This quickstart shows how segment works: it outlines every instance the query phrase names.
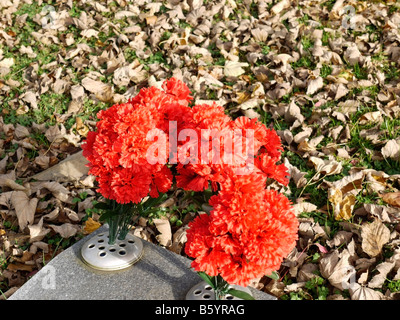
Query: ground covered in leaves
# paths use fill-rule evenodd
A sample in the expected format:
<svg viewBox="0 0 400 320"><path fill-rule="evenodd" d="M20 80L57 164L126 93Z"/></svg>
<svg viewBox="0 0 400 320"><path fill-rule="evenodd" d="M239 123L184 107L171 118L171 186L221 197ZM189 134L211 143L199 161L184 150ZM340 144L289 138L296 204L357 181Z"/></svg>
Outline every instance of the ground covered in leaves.
<svg viewBox="0 0 400 320"><path fill-rule="evenodd" d="M257 119L278 131L284 146L283 159L291 174L290 186L270 185L284 193L293 201L300 224L298 245L275 274L254 280L253 286L283 299L397 299L400 288L400 159L400 32L400 5L394 1L291 0L175 0L157 1L93 0L71 1L0 0L0 299L5 299L55 256L97 227L99 218L93 206L98 199L93 178L76 169L56 167L68 156L80 152L80 145L88 131L94 129L97 111L127 100L145 86L155 85L172 76L182 79L192 90L196 103L214 101L225 108L232 117L243 115ZM178 189L155 213L137 220L134 233L182 255L187 224L203 207L204 198L197 194L186 194ZM53 168L63 172L46 171Z"/></svg>

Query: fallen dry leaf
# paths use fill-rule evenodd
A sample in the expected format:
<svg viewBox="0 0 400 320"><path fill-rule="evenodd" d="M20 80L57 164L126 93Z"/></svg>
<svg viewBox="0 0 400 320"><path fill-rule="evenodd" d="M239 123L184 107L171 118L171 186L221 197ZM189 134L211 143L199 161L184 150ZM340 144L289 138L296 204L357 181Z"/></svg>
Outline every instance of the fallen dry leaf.
<svg viewBox="0 0 400 320"><path fill-rule="evenodd" d="M0 178L0 187L5 187L18 191L22 191L26 192L27 191L25 187L15 182L15 179L12 179L5 176L7 175L2 175Z"/></svg>
<svg viewBox="0 0 400 320"><path fill-rule="evenodd" d="M380 194L381 199L385 202L392 206L399 207L400 207L400 192L390 192L388 193Z"/></svg>
<svg viewBox="0 0 400 320"><path fill-rule="evenodd" d="M93 232L98 229L101 225L100 223L96 221L91 217L89 217L86 221L84 225L83 232L84 230L85 234L89 234Z"/></svg>
<svg viewBox="0 0 400 320"><path fill-rule="evenodd" d="M156 227L160 234L156 236L156 238L160 244L160 245L168 247L172 244L172 237L171 226L169 220L165 219L153 219L153 221Z"/></svg>
<svg viewBox="0 0 400 320"><path fill-rule="evenodd" d="M233 61L227 61L229 60L225 61L224 72L225 76L230 77L237 77L245 73L245 70L241 67L247 67L248 65L248 63L237 62Z"/></svg>
<svg viewBox="0 0 400 320"><path fill-rule="evenodd" d="M108 101L112 101L113 89L110 85L103 83L104 82L94 80L88 77L86 77L81 82L84 88L88 91L92 93L101 101L107 102Z"/></svg>
<svg viewBox="0 0 400 320"><path fill-rule="evenodd" d="M363 250L371 257L376 257L381 253L383 245L384 245L389 241L390 237L390 231L380 220L376 219L371 223L364 223L361 228L362 243L361 245Z"/></svg>
<svg viewBox="0 0 400 320"><path fill-rule="evenodd" d="M322 174L328 175L332 175L340 173L342 171L342 167L341 163L334 160L324 160L320 158L314 157L310 157L310 159L309 159L313 164L317 172L324 173Z"/></svg>
<svg viewBox="0 0 400 320"><path fill-rule="evenodd" d="M75 236L77 232L78 232L80 228L76 225L74 225L69 223L65 223L59 226L55 225L49 225L49 227L53 229L56 232L61 235L62 238L69 238Z"/></svg>
<svg viewBox="0 0 400 320"><path fill-rule="evenodd" d="M105 2L88 1L57 1L51 25L41 28L46 16L19 13L38 7L35 1L0 0L0 24L7 29L0 28L0 147L1 151L0 176L0 218L14 227L19 224L11 197L14 192L25 192L29 199L39 199L23 230L0 228L1 240L0 257L15 263L24 260L20 247L28 245L35 271L54 254L54 246L45 242L53 236L53 230L68 221L78 229L76 236L91 230L82 220L97 199L95 178L88 174L87 161L78 150L87 131L96 129L96 110L126 102L144 87L154 85L160 89L164 80L172 75L188 84L196 104L213 102L225 107L229 115L256 118L271 128L277 128L285 151L285 163L290 175L290 184L286 187L271 185L293 197L294 209L302 221L296 249L284 262L279 278L287 277L287 281L269 281L264 289L278 296L302 290L298 297L317 299L316 293L306 287L306 282L325 267L309 259L320 261L337 250L338 260L323 284L330 290L327 299L347 299L348 295L338 294L341 280L351 280L339 270L340 260L345 269L355 266L358 286L349 289L352 300L383 297L369 286L379 288L384 278L391 282L400 279L399 262L387 273L379 268L399 260L395 250L400 242L399 227L400 213L395 194L399 192L400 175L396 175L399 156L399 133L397 121L400 117L398 68L400 57L398 33L400 17L396 1L320 1L298 0L294 6L290 0L246 1L129 1L117 0L118 6L107 6ZM162 233L154 224L142 223L133 231L147 241L172 243L166 248L183 255L188 213L181 227L164 225ZM362 249L361 223L370 223L376 218L391 230L390 240L384 245L385 253L370 258ZM7 297L9 288L20 287L27 279L27 270L0 270L0 289ZM340 221L333 226L320 223L332 213ZM344 8L353 6L357 13L350 19ZM320 172L310 180L307 166ZM87 193L86 200L75 203L72 198ZM27 42L23 30L34 27ZM60 182L47 188L37 182ZM385 293L385 299L394 299L397 294ZM363 145L353 138L359 133ZM372 203L354 202L356 197ZM392 258L384 260L385 255L394 252ZM168 210L180 205L178 199ZM356 25L346 30L346 22ZM31 125L23 122L28 118L34 121ZM305 192L297 199L299 189ZM347 250L348 259L341 253ZM338 181L337 173L344 177ZM258 285L264 285L265 277Z"/></svg>
<svg viewBox="0 0 400 320"><path fill-rule="evenodd" d="M349 260L351 256L348 250L344 250L340 255L337 249L331 253L327 255L320 260L320 270L322 275L329 280L330 283L335 287L341 290L348 289L351 282L351 278L355 276L355 269L351 264Z"/></svg>
<svg viewBox="0 0 400 320"><path fill-rule="evenodd" d="M285 294L284 287L285 289L285 285L283 282L272 279L266 286L265 289L271 294L279 298Z"/></svg>
<svg viewBox="0 0 400 320"><path fill-rule="evenodd" d="M301 202L293 205L293 208L295 212L296 216L298 216L302 213L306 212L307 213L312 212L317 210L317 206L311 203L307 202Z"/></svg>
<svg viewBox="0 0 400 320"><path fill-rule="evenodd" d="M30 272L33 271L34 267L33 265L30 265L18 262L13 262L15 263L11 263L7 266L7 270L14 271L26 271Z"/></svg>
<svg viewBox="0 0 400 320"><path fill-rule="evenodd" d="M276 15L278 15L281 11L290 6L290 1L288 0L282 0L276 4L271 8L271 12L272 12Z"/></svg>
<svg viewBox="0 0 400 320"><path fill-rule="evenodd" d="M316 273L317 269L318 271L318 267L316 264L312 263L305 263L301 268L298 273L298 277L297 277L299 282L306 282L317 276Z"/></svg>
<svg viewBox="0 0 400 320"><path fill-rule="evenodd" d="M186 234L187 226L182 226L184 227L181 227L173 234L172 243L170 247L168 248L169 250L174 252L177 254L181 254L183 247L187 240Z"/></svg>
<svg viewBox="0 0 400 320"><path fill-rule="evenodd" d="M354 194L349 193L349 194L343 197L342 191L340 189L332 188L329 191L329 196L328 200L332 203L334 210L334 216L336 220L349 220L352 216L353 210L356 202L356 198Z"/></svg>
<svg viewBox="0 0 400 320"><path fill-rule="evenodd" d="M381 300L383 297L382 293L380 293L380 292L367 287L359 284L358 283L354 283L349 289L350 296L352 300Z"/></svg>
<svg viewBox="0 0 400 320"><path fill-rule="evenodd" d="M50 232L50 229L43 228L43 218L44 220L43 216L38 223L38 224L30 226L28 226L30 238L29 241L31 243L35 242L40 241Z"/></svg>
<svg viewBox="0 0 400 320"><path fill-rule="evenodd" d="M400 157L400 145L398 141L391 139L393 140L389 140L386 144L381 150L382 155L384 158L388 158L397 159Z"/></svg>
<svg viewBox="0 0 400 320"><path fill-rule="evenodd" d="M400 213L398 209L399 208L384 205L370 204L364 204L363 207L366 211L366 212L379 219L383 222L386 223L396 223L400 218Z"/></svg>
<svg viewBox="0 0 400 320"><path fill-rule="evenodd" d="M46 181L44 182L35 182L31 184L31 188L32 192L37 192L42 193L44 188L45 189L49 190L56 198L64 202L68 202L69 200L69 190L58 182L54 181Z"/></svg>
<svg viewBox="0 0 400 320"><path fill-rule="evenodd" d="M326 182L330 188L338 189L343 193L341 194L345 195L350 192L354 193L352 194L356 194L361 190L363 179L364 181L365 176L365 172L363 171L356 171L358 172L353 172L339 180L331 183Z"/></svg>
<svg viewBox="0 0 400 320"><path fill-rule="evenodd" d="M36 180L45 181L53 180L58 182L71 181L76 181L88 174L89 168L86 166L88 162L86 158L82 154L82 150L68 157L64 160L57 164L31 177Z"/></svg>
<svg viewBox="0 0 400 320"><path fill-rule="evenodd" d="M306 94L308 95L312 95L319 90L323 88L324 83L323 82L323 78L321 77L319 77L315 79L309 81Z"/></svg>
<svg viewBox="0 0 400 320"><path fill-rule="evenodd" d="M34 217L38 201L38 199L36 198L29 199L26 193L22 191L14 191L11 195L11 202L15 209L18 220L19 227L22 232L28 224L30 225L34 222Z"/></svg>
<svg viewBox="0 0 400 320"><path fill-rule="evenodd" d="M5 68L9 68L14 65L14 59L12 58L6 58L0 61L0 67Z"/></svg>
<svg viewBox="0 0 400 320"><path fill-rule="evenodd" d="M384 262L379 264L375 267L378 272L368 283L368 287L371 288L381 288L384 283L387 279L389 272L391 272L395 265L395 262Z"/></svg>

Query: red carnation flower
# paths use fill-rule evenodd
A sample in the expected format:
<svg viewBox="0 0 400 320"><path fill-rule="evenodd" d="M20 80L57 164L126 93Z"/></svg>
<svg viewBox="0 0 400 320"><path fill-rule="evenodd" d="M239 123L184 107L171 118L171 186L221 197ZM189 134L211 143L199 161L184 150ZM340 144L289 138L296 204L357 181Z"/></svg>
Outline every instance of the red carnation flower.
<svg viewBox="0 0 400 320"><path fill-rule="evenodd" d="M165 163L150 164L147 158L149 150L153 143L147 135L155 128L167 133L169 121L178 121L179 131L187 121L190 109L188 105L192 98L189 90L184 83L175 79L171 79L164 82L162 90L154 87L142 89L137 95L124 104L117 104L106 110L102 110L98 114L99 121L96 125L97 129L95 132L89 132L87 139L82 146L84 156L88 159L90 169L89 173L95 175L99 185L98 191L105 197L121 203L138 203L147 195L157 197L159 192L163 193L168 191L172 184L172 174L166 166L169 157L165 158ZM165 143L159 151L167 153L170 143L166 136Z"/></svg>
<svg viewBox="0 0 400 320"><path fill-rule="evenodd" d="M253 279L270 273L279 268L285 256L287 256L294 247L297 239L298 222L287 198L273 190L265 190L260 194L240 198L218 195L213 197L210 203L215 207L209 215L201 215L191 222L187 231L188 241L185 248L185 252L194 259L192 266L196 271L205 272L211 276L219 274L229 283L245 286Z"/></svg>

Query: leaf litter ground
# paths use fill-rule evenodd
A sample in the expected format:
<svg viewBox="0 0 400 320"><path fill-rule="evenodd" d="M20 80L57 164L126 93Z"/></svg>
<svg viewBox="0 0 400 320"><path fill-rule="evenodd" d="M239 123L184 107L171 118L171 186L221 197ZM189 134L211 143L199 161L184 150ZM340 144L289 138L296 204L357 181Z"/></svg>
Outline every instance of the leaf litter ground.
<svg viewBox="0 0 400 320"><path fill-rule="evenodd" d="M93 178L62 161L70 155L77 154L88 131L94 129L97 111L125 101L145 86L158 85L171 76L181 79L190 87L197 103L215 102L225 107L232 117L243 115L257 119L278 131L284 146L283 158L291 176L289 187L269 185L284 193L293 201L300 224L298 244L274 275L254 280L253 286L283 299L398 299L400 288L400 189L400 108L399 104L400 42L400 5L394 1L288 1L177 0L161 1L60 1L0 0L0 287L2 300L7 298L55 256L98 227L100 219L93 206L99 200ZM200 211L206 210L207 195L189 194L177 190L158 208L145 217L137 217L134 230L136 235L183 255L187 225ZM342 12L348 5L355 10Z"/></svg>

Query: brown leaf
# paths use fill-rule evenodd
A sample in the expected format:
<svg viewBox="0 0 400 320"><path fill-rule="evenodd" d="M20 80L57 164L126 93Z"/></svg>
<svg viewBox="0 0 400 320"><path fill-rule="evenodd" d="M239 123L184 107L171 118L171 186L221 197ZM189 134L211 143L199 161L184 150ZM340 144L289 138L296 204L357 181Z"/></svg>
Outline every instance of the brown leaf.
<svg viewBox="0 0 400 320"><path fill-rule="evenodd" d="M168 249L180 255L183 248L183 247L187 240L186 234L187 226L184 226L180 228L173 234L173 239L172 244Z"/></svg>
<svg viewBox="0 0 400 320"><path fill-rule="evenodd" d="M90 169L86 166L88 162L86 158L82 155L82 151L81 151L68 157L59 163L33 176L32 178L38 180L68 181L74 181L78 180L83 176L87 174Z"/></svg>
<svg viewBox="0 0 400 320"><path fill-rule="evenodd" d="M349 243L353 235L353 233L352 232L344 231L338 231L335 235L332 240L328 241L327 240L327 245L331 247L336 246L336 247L340 246L345 243Z"/></svg>
<svg viewBox="0 0 400 320"><path fill-rule="evenodd" d="M16 261L24 263L31 260L33 255L34 254L26 250L22 253L22 257L16 257L15 259Z"/></svg>
<svg viewBox="0 0 400 320"><path fill-rule="evenodd" d="M366 174L362 171L360 171L355 173L351 173L350 175L346 176L339 180L332 183L327 182L328 185L333 188L339 189L342 193L344 195L351 191L357 193L358 193L358 190L361 190L363 180Z"/></svg>
<svg viewBox="0 0 400 320"><path fill-rule="evenodd" d="M5 292L1 295L0 296L0 300L4 300L7 299L19 289L19 287L15 286L13 287L12 287Z"/></svg>
<svg viewBox="0 0 400 320"><path fill-rule="evenodd" d="M33 265L28 265L23 263L17 262L13 263L11 263L7 266L7 270L14 271L29 271L29 272L33 271L34 267Z"/></svg>
<svg viewBox="0 0 400 320"><path fill-rule="evenodd" d="M18 223L20 228L20 230L24 230L27 225L30 224L30 226L33 222L38 200L37 198L29 199L25 192L21 191L14 191L11 196L11 202L15 209L16 214L18 219Z"/></svg>
<svg viewBox="0 0 400 320"><path fill-rule="evenodd" d="M349 196L345 196L343 200L340 205L341 208L340 209L338 216L335 217L336 220L342 219L347 220L351 218L354 206L356 201L356 197L352 194L347 195Z"/></svg>
<svg viewBox="0 0 400 320"><path fill-rule="evenodd" d="M397 141L392 139L393 140L389 140L386 144L381 150L382 155L385 159L388 158L398 159L400 155L400 145Z"/></svg>
<svg viewBox="0 0 400 320"><path fill-rule="evenodd" d="M290 7L290 1L288 0L282 0L276 4L271 8L271 12L272 12L276 15L277 15L286 8Z"/></svg>
<svg viewBox="0 0 400 320"><path fill-rule="evenodd" d="M153 221L157 229L160 233L160 234L156 236L156 238L160 244L160 245L169 247L172 243L172 237L171 226L169 220L165 219L153 219Z"/></svg>
<svg viewBox="0 0 400 320"><path fill-rule="evenodd" d="M84 124L82 119L80 117L76 117L76 130L81 136L86 137L89 131L89 128Z"/></svg>
<svg viewBox="0 0 400 320"><path fill-rule="evenodd" d="M380 196L384 202L388 203L388 204L393 206L400 207L400 192L392 192L388 193L385 193L380 195Z"/></svg>
<svg viewBox="0 0 400 320"><path fill-rule="evenodd" d="M363 207L366 211L368 213L375 217L380 219L383 222L391 223L398 222L400 218L400 213L398 209L399 208L382 205L370 204L364 204Z"/></svg>
<svg viewBox="0 0 400 320"><path fill-rule="evenodd" d="M307 213L312 212L317 210L317 206L311 203L307 202L300 202L298 203L297 203L292 206L295 212L295 215L298 216L302 213Z"/></svg>
<svg viewBox="0 0 400 320"><path fill-rule="evenodd" d="M290 163L286 157L284 160L284 163L287 168L288 168L289 172L290 179L292 179L296 185L297 188L301 188L305 186L307 184L307 180L304 176L308 173L306 172L302 172L296 167L290 164Z"/></svg>
<svg viewBox="0 0 400 320"><path fill-rule="evenodd" d="M247 67L248 65L248 63L240 62L238 62L226 60L225 62L224 71L225 76L230 77L237 77L245 73L245 70L241 67Z"/></svg>
<svg viewBox="0 0 400 320"><path fill-rule="evenodd" d="M55 181L48 181L44 182L35 182L31 184L31 188L32 192L42 191L42 189L46 189L50 191L56 198L64 202L68 202L69 200L69 190L59 183Z"/></svg>
<svg viewBox="0 0 400 320"><path fill-rule="evenodd" d="M313 164L316 170L326 175L331 175L338 174L342 171L342 167L341 163L334 160L324 160L320 158L314 157L310 157L310 160Z"/></svg>
<svg viewBox="0 0 400 320"><path fill-rule="evenodd" d="M376 266L376 269L379 273L374 276L370 281L368 284L369 289L370 288L381 288L384 283L385 282L390 271L394 268L395 264L395 262L383 262Z"/></svg>
<svg viewBox="0 0 400 320"><path fill-rule="evenodd" d="M296 120L300 122L300 123L304 122L305 117L301 114L301 110L300 107L296 104L294 100L293 99L287 108L286 108L284 116L286 121L290 123L292 123L296 121Z"/></svg>
<svg viewBox="0 0 400 320"><path fill-rule="evenodd" d="M350 285L349 282L351 278L355 276L355 268L351 265L349 260L351 256L348 250L346 250L339 254L338 250L336 250L324 257L320 261L320 267L321 275L329 280L330 283L335 287L341 290L348 289Z"/></svg>
<svg viewBox="0 0 400 320"><path fill-rule="evenodd" d="M284 290L285 286L285 284L281 281L274 280L272 279L265 287L266 290L271 294L277 297L280 297L285 294Z"/></svg>
<svg viewBox="0 0 400 320"><path fill-rule="evenodd" d="M389 241L390 237L390 231L380 220L376 219L371 223L366 223L362 225L361 230L362 242L361 246L365 253L366 253L371 257L375 257L380 254L383 246L385 244Z"/></svg>
<svg viewBox="0 0 400 320"><path fill-rule="evenodd" d="M317 276L315 272L318 271L318 266L314 263L305 263L301 268L298 273L297 281L300 282L306 282Z"/></svg>
<svg viewBox="0 0 400 320"><path fill-rule="evenodd" d="M322 88L323 88L324 82L323 84L323 79L322 77L318 77L318 78L311 80L308 82L308 86L306 94L308 95L312 95L316 92Z"/></svg>
<svg viewBox="0 0 400 320"><path fill-rule="evenodd" d="M104 102L111 101L113 95L113 91L111 86L100 81L93 80L88 77L87 77L82 80L82 84L85 89L94 94L95 94L96 98Z"/></svg>
<svg viewBox="0 0 400 320"><path fill-rule="evenodd" d="M55 126L51 126L46 130L45 135L49 142L54 142L58 140L63 139L66 133L66 130L64 126L61 126L61 130L58 125L53 125Z"/></svg>
<svg viewBox="0 0 400 320"><path fill-rule="evenodd" d="M19 124L17 124L15 128L15 130L14 134L17 139L22 139L30 135L30 133L28 129L26 127Z"/></svg>
<svg viewBox="0 0 400 320"><path fill-rule="evenodd" d="M41 167L41 169L47 169L49 166L50 161L50 157L45 155L40 155L35 158L34 163Z"/></svg>
<svg viewBox="0 0 400 320"><path fill-rule="evenodd" d="M8 208L9 209L11 209L12 204L11 201L12 193L13 195L14 191L10 191L8 192L2 192L0 195L0 205L2 205Z"/></svg>
<svg viewBox="0 0 400 320"><path fill-rule="evenodd" d="M381 300L383 297L382 293L379 292L370 288L368 288L357 283L354 283L349 289L350 296L352 300Z"/></svg>
<svg viewBox="0 0 400 320"><path fill-rule="evenodd" d="M31 243L39 241L40 241L51 231L48 229L44 229L43 226L43 217L42 217L37 225L28 226L29 230L30 237L29 242Z"/></svg>
<svg viewBox="0 0 400 320"><path fill-rule="evenodd" d="M68 238L74 236L78 232L79 228L77 225L74 225L69 223L65 223L59 226L55 225L49 225L54 231L61 235L62 238Z"/></svg>
<svg viewBox="0 0 400 320"><path fill-rule="evenodd" d="M5 187L9 188L13 190L20 191L27 191L25 187L15 182L15 179L12 179L7 176L9 175L4 175L0 176L0 187Z"/></svg>
<svg viewBox="0 0 400 320"><path fill-rule="evenodd" d="M14 66L14 58L6 58L0 61L0 68L10 68L13 64Z"/></svg>

